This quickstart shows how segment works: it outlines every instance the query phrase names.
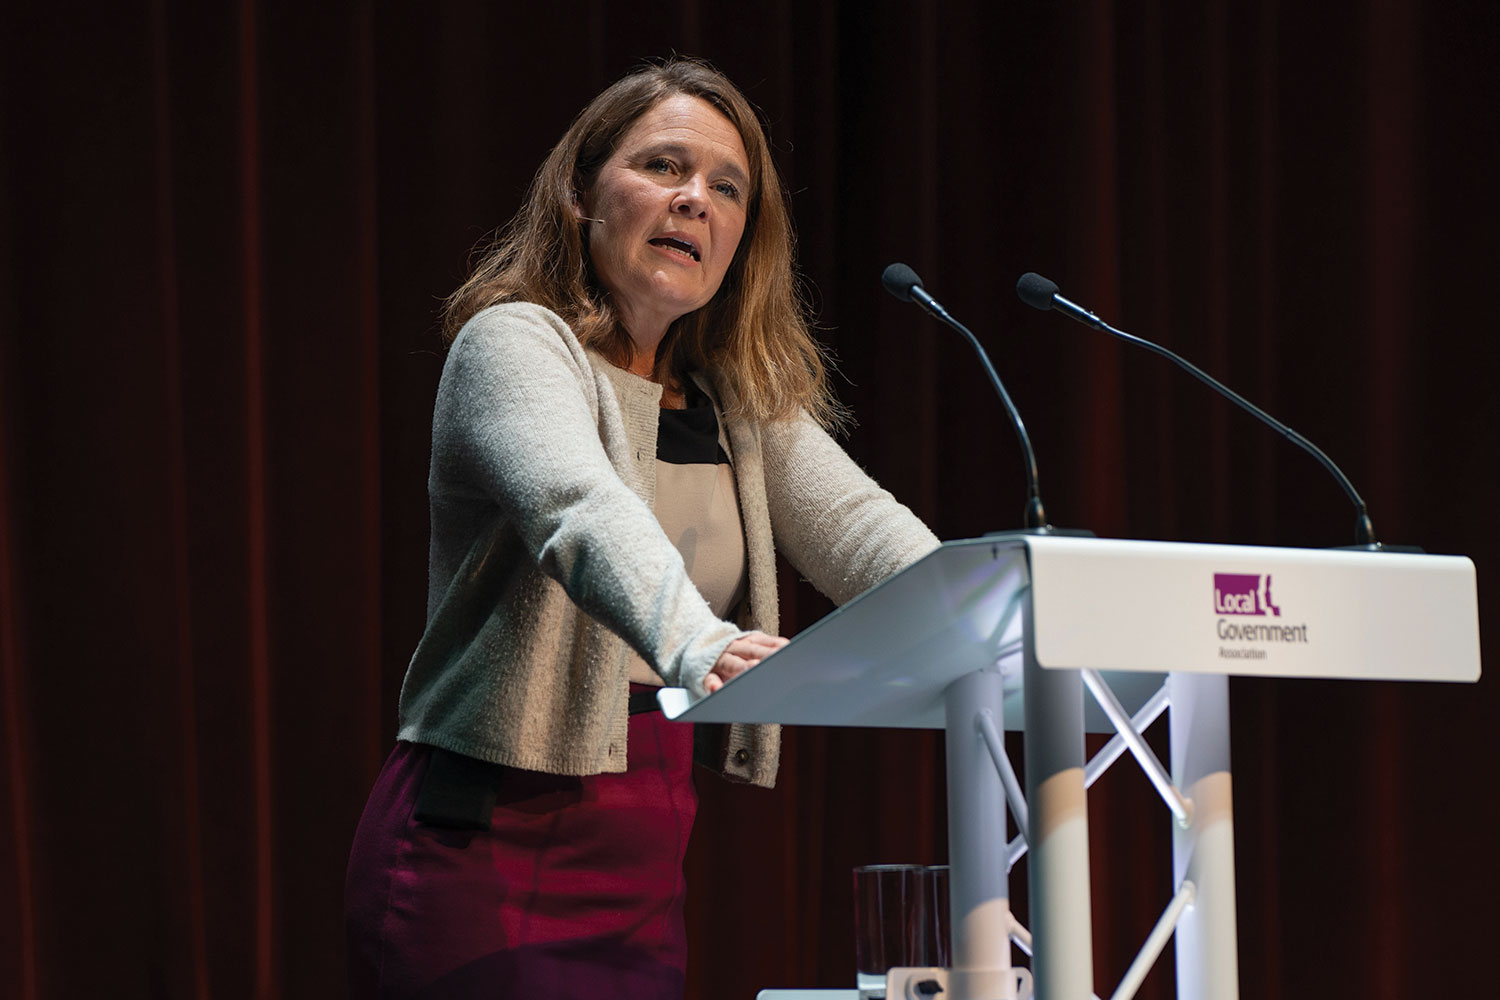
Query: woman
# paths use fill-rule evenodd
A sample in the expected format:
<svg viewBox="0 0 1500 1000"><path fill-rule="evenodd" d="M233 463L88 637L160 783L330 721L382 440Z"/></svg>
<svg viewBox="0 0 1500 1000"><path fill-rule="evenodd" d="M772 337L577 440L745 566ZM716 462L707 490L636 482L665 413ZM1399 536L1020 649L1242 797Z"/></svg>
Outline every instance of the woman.
<svg viewBox="0 0 1500 1000"><path fill-rule="evenodd" d="M697 800L690 773L694 754L733 780L773 785L779 748L776 727L744 726L696 733L648 711L652 687L667 683L708 693L778 649L774 546L833 600L844 602L934 548L933 534L851 462L823 429L839 416L795 290L788 213L763 132L747 101L725 77L698 61L676 60L628 75L589 104L540 168L521 212L447 305L444 334L452 338L434 415L428 624L402 685L399 742L380 776L357 832L345 891L354 996L681 997L685 964L682 859Z"/></svg>

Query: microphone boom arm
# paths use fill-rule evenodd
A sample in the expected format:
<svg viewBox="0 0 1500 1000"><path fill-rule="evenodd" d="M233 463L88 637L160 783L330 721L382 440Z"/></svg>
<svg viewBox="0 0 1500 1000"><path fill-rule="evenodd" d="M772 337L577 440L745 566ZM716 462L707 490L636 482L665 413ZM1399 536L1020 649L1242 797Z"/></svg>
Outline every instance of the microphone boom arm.
<svg viewBox="0 0 1500 1000"><path fill-rule="evenodd" d="M1336 479L1356 509L1356 545L1362 547L1379 548L1366 504L1349 479L1327 454L1307 438L1254 404L1193 364L1165 347L1115 328L1084 308L1054 292L1050 306L1081 323L1148 350L1171 361L1225 398L1253 415L1285 438L1311 455Z"/></svg>
<svg viewBox="0 0 1500 1000"><path fill-rule="evenodd" d="M972 347L979 358L989 379L1000 397L1018 436L1024 462L1029 493L1025 515L1025 528L1040 529L1048 527L1040 493L1038 471L1034 451L1021 416L986 352L974 334L964 325L954 318L929 294L919 284L910 289L910 298L936 319L960 333Z"/></svg>

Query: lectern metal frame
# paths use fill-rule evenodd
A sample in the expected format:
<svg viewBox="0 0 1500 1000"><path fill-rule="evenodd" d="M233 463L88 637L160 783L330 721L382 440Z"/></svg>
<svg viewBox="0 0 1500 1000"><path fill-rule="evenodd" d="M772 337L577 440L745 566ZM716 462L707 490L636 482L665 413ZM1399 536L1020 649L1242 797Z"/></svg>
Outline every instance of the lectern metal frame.
<svg viewBox="0 0 1500 1000"><path fill-rule="evenodd" d="M684 689L664 689L659 698L668 717L685 720L946 729L949 777L949 846L954 968L946 971L946 996L961 1000L1009 1000L1014 992L1008 937L1031 941L1037 1000L1088 1000L1093 983L1085 787L1099 769L1083 764L1083 732L1112 730L1109 714L1083 696L1085 676L1116 716L1155 717L1163 672L1171 705L1171 778L1157 781L1177 813L1172 900L1115 997L1130 996L1175 925L1179 996L1187 1000L1229 1000L1238 996L1227 675L1475 681L1480 672L1474 565L1461 557L1025 536L952 542L813 625L778 653L707 698L694 699ZM1006 794L994 733L1024 722L1032 907L1030 936L1010 916L1005 842ZM1119 737L1141 748L1127 719Z"/></svg>

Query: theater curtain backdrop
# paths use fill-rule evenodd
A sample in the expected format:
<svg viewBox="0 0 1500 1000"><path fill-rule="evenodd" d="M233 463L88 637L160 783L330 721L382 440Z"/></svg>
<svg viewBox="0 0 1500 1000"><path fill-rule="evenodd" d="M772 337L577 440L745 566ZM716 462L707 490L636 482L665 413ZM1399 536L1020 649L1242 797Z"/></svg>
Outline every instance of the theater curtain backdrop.
<svg viewBox="0 0 1500 1000"><path fill-rule="evenodd" d="M859 418L847 447L945 538L1020 525L1023 492L1015 440L963 344L878 289L882 266L903 259L988 343L1036 438L1051 520L1117 537L1317 546L1352 542L1352 510L1314 463L1165 364L1023 307L1010 291L1020 272L1037 269L1117 325L1175 347L1320 443L1361 485L1383 538L1475 558L1487 635L1497 614L1484 585L1500 555L1494 520L1497 338L1487 296L1496 279L1497 9L1491 2L936 3L605 4L139 3L46 6L22 1L0 12L0 865L0 992L17 998L338 997L344 992L340 899L346 851L366 793L394 737L394 698L425 607L427 435L441 357L434 317L475 242L514 212L533 170L585 100L641 57L683 51L716 60L762 108L789 189L821 336L841 359L840 393ZM1475 686L1235 682L1233 718L1241 979L1246 997L1480 995L1488 976L1497 805L1488 773L1497 697L1488 679ZM700 778L703 807L690 863L691 996L750 997L763 986L847 986L852 980L850 866L868 863L946 858L942 749L937 734L807 729L789 733L779 788L767 793ZM1145 781L1121 765L1092 790L1096 992L1108 996L1170 893L1169 828ZM829 606L783 569L783 619L794 632ZM1141 995L1172 996L1170 951Z"/></svg>

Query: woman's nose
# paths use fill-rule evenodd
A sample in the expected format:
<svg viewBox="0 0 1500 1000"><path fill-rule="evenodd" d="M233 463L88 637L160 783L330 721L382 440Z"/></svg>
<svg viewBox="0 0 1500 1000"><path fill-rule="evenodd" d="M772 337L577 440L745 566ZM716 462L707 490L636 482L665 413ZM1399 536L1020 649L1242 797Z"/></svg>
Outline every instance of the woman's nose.
<svg viewBox="0 0 1500 1000"><path fill-rule="evenodd" d="M685 179L674 198L672 211L689 216L701 217L705 214L708 203L706 182L701 175L695 174Z"/></svg>

